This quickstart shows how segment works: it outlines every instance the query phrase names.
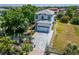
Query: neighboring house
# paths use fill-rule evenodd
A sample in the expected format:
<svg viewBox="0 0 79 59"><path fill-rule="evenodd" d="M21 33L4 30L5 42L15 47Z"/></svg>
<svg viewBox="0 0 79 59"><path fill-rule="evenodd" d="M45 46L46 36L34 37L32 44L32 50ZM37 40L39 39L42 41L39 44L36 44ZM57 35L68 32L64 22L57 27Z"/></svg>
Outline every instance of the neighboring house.
<svg viewBox="0 0 79 59"><path fill-rule="evenodd" d="M65 9L63 8L49 8L49 10L56 12L54 13L65 12Z"/></svg>
<svg viewBox="0 0 79 59"><path fill-rule="evenodd" d="M55 14L54 16L54 11L52 11L47 9L45 10L39 11L35 13L35 31L38 32L43 32L47 33L51 31L52 24L54 23L54 18Z"/></svg>
<svg viewBox="0 0 79 59"><path fill-rule="evenodd" d="M49 10L54 11L56 13L60 12L59 11L59 9L57 8L49 8Z"/></svg>
<svg viewBox="0 0 79 59"><path fill-rule="evenodd" d="M60 8L59 11L60 12L64 12L66 10L64 8Z"/></svg>

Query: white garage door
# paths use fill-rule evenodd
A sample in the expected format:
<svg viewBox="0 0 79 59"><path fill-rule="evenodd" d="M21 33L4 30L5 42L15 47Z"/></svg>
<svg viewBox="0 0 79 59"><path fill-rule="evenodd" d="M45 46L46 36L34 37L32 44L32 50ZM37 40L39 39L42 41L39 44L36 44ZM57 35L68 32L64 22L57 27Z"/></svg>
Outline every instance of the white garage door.
<svg viewBox="0 0 79 59"><path fill-rule="evenodd" d="M44 32L48 33L49 31L49 27L44 27L38 26L37 29L38 32Z"/></svg>

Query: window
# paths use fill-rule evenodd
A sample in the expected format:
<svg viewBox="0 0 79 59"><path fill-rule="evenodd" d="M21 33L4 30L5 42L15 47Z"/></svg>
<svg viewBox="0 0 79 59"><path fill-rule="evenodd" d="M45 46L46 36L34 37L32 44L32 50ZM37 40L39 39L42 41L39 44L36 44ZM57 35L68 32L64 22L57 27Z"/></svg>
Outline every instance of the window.
<svg viewBox="0 0 79 59"><path fill-rule="evenodd" d="M48 15L44 15L44 19L47 20L48 20Z"/></svg>
<svg viewBox="0 0 79 59"><path fill-rule="evenodd" d="M45 14L44 13L41 17L42 20L48 20L48 16Z"/></svg>
<svg viewBox="0 0 79 59"><path fill-rule="evenodd" d="M44 16L41 16L42 20L44 20Z"/></svg>
<svg viewBox="0 0 79 59"><path fill-rule="evenodd" d="M49 14L48 18L50 21L51 18Z"/></svg>

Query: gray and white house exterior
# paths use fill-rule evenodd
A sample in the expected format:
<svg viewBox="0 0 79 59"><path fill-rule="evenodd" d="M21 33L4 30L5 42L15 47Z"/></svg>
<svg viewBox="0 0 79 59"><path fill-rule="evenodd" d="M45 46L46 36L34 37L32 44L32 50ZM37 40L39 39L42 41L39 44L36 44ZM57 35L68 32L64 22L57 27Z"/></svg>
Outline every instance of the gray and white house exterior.
<svg viewBox="0 0 79 59"><path fill-rule="evenodd" d="M44 54L47 47L49 47L51 39L53 34L53 30L51 29L53 24L54 24L54 15L55 17L54 11L52 11L47 9L45 10L39 11L35 13L35 31L36 31L34 35L33 36L34 39L32 40L34 47L33 45L34 48L32 52L31 51L30 55L34 55L32 54L37 55L43 55Z"/></svg>
<svg viewBox="0 0 79 59"><path fill-rule="evenodd" d="M51 28L54 22L54 18L55 14L54 16L54 11L52 11L47 9L45 10L39 11L35 13L35 30L36 32L40 32L49 33L51 30Z"/></svg>

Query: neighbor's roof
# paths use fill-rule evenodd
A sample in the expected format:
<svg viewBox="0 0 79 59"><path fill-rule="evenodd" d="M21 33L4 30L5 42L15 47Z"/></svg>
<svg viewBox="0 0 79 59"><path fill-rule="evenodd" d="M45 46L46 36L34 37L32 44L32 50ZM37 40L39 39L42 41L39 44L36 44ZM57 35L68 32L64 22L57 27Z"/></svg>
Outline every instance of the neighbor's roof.
<svg viewBox="0 0 79 59"><path fill-rule="evenodd" d="M66 11L64 10L66 9L63 8L59 9L59 11Z"/></svg>
<svg viewBox="0 0 79 59"><path fill-rule="evenodd" d="M59 9L57 8L49 8L49 10L54 11L59 11Z"/></svg>
<svg viewBox="0 0 79 59"><path fill-rule="evenodd" d="M45 10L44 10L36 12L36 14L49 14L53 15L54 13L55 12L47 9Z"/></svg>

